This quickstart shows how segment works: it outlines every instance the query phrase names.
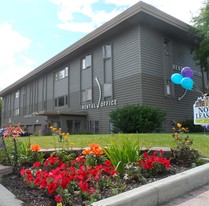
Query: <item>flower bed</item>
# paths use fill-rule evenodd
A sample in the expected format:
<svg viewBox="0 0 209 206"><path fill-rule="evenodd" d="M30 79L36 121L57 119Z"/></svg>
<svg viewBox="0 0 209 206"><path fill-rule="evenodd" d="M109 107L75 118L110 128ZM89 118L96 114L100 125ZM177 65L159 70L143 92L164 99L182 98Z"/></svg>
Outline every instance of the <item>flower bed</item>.
<svg viewBox="0 0 209 206"><path fill-rule="evenodd" d="M77 156L73 153L72 144L70 149L55 150L47 159L43 152L40 152L40 147L36 144L27 146L23 145L17 146L18 142L16 138L13 139L15 155L8 156L15 167L15 171L22 167L20 174L24 180L25 184L36 191L42 191L46 196L54 201L56 206L84 205L88 205L104 198L112 196L171 175L175 173L197 165L202 163L199 158L199 153L190 147L192 143L188 135L184 138L181 132L188 132L179 124L175 130L173 136L177 144L177 148L172 148L168 159L162 150L145 152L142 152L138 139L124 136L112 143L107 147L102 148L96 144L92 144L80 154ZM65 142L69 144L69 134L61 133L60 129L57 131L52 128L59 136L59 140L63 146ZM55 140L53 145L56 145Z"/></svg>

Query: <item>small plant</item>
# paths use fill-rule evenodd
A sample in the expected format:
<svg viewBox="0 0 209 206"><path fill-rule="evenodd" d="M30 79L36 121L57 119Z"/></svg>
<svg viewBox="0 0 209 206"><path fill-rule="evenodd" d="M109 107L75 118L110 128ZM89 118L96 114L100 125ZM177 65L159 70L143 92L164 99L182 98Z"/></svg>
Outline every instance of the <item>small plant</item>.
<svg viewBox="0 0 209 206"><path fill-rule="evenodd" d="M135 181L146 182L146 178L155 177L159 175L161 175L169 173L171 167L170 160L169 160L166 158L160 157L162 156L164 152L162 150L159 152L154 152L153 155L149 155L148 152L144 152L142 156L142 159L137 162L125 164L125 172L123 178L126 181Z"/></svg>
<svg viewBox="0 0 209 206"><path fill-rule="evenodd" d="M109 160L104 161L103 163L96 166L88 166L86 163L85 157L79 156L65 164L60 156L51 156L42 163L36 161L31 168L22 168L21 175L24 180L29 186L41 189L49 193L54 198L58 205L69 205L67 204L75 205L77 200L89 204L102 198L100 191L110 188L116 192L116 190L120 192L124 187L122 181L118 178L117 173ZM76 201L71 198L76 192Z"/></svg>
<svg viewBox="0 0 209 206"><path fill-rule="evenodd" d="M72 149L74 145L74 143L69 143L70 134L67 132L68 133L62 132L62 128L58 128L58 129L52 126L50 126L50 129L52 133L53 139L53 144L56 151L59 146L59 151L61 147L61 150L72 150Z"/></svg>
<svg viewBox="0 0 209 206"><path fill-rule="evenodd" d="M130 137L124 135L123 137L122 134L118 140L116 140L112 141L111 145L107 147L104 148L104 152L105 154L111 162L116 169L119 174L123 174L125 171L125 166L127 163L131 163L136 162L140 159L140 151L141 151L138 138L134 138Z"/></svg>
<svg viewBox="0 0 209 206"><path fill-rule="evenodd" d="M176 147L172 148L171 147L172 157L171 161L178 165L190 166L194 164L195 163L199 162L199 155L198 151L192 148L191 147L193 143L193 140L191 140L188 134L189 132L188 128L182 127L182 124L180 123L175 124L177 125L173 125L173 132L172 136L176 145Z"/></svg>
<svg viewBox="0 0 209 206"><path fill-rule="evenodd" d="M157 151L152 154L154 155L150 155L146 152L144 152L143 157L138 163L142 168L142 175L146 177L150 177L155 176L160 174L164 174L168 173L169 168L171 168L170 160L169 160L166 158L160 157L159 158L158 153ZM164 153L161 149L160 151L160 155L161 157Z"/></svg>
<svg viewBox="0 0 209 206"><path fill-rule="evenodd" d="M95 144L91 144L89 148L85 149L82 153L84 155L85 155L86 162L88 166L95 166L101 164L106 160L107 160L103 154L103 151L101 147L98 146L100 145Z"/></svg>
<svg viewBox="0 0 209 206"><path fill-rule="evenodd" d="M19 157L17 144L17 140L20 134L24 132L23 131L20 126L21 125L17 124L15 125L11 125L6 127L3 134L4 135L3 142L5 137L6 138L7 136L7 138L12 137L13 145L13 150L12 154L14 155L9 154L8 149L7 151L7 147L6 150L7 156L10 164L14 167L14 170L16 170L18 165L18 157ZM4 145L6 145L5 143L4 141Z"/></svg>

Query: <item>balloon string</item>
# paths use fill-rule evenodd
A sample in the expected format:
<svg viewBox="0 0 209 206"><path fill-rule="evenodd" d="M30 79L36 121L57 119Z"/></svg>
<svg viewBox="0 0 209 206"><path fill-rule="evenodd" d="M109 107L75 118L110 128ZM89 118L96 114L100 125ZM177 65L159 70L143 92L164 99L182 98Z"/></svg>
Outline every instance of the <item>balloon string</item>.
<svg viewBox="0 0 209 206"><path fill-rule="evenodd" d="M186 89L184 93L180 98L179 96L178 101L182 101L180 100L186 95L187 91Z"/></svg>
<svg viewBox="0 0 209 206"><path fill-rule="evenodd" d="M203 92L194 84L195 87L194 90L201 93L202 95L203 96L204 96Z"/></svg>

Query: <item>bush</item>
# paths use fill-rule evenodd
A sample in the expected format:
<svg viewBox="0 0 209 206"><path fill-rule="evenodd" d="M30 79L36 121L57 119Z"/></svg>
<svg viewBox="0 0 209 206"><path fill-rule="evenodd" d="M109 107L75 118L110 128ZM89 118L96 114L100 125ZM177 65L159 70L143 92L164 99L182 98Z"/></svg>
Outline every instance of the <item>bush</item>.
<svg viewBox="0 0 209 206"><path fill-rule="evenodd" d="M116 133L122 132L123 133L137 133L137 132L141 133L156 132L160 132L162 129L163 123L165 120L165 116L166 114L158 108L150 106L132 105L127 105L122 108L116 108L118 109L112 111L109 115L113 124L114 128L113 127L113 132Z"/></svg>
<svg viewBox="0 0 209 206"><path fill-rule="evenodd" d="M194 125L194 124L193 120L191 120L187 119L187 120L182 121L182 126L186 128L188 128L188 129L190 133L199 132L204 132L204 127L203 127L199 125Z"/></svg>

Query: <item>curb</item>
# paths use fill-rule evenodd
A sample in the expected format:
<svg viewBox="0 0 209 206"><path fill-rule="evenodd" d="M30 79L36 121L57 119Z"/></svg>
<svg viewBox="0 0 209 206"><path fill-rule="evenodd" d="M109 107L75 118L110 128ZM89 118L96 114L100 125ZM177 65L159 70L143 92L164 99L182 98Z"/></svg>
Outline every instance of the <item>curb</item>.
<svg viewBox="0 0 209 206"><path fill-rule="evenodd" d="M129 205L133 206L137 206L141 205L146 206L159 206L184 194L194 189L201 187L209 182L209 163L202 165L197 167L169 177L163 179L143 186L137 188L111 197L92 203L91 206L125 206Z"/></svg>
<svg viewBox="0 0 209 206"><path fill-rule="evenodd" d="M17 199L13 193L12 193L0 184L0 206L22 206L23 201L22 203L22 201Z"/></svg>

